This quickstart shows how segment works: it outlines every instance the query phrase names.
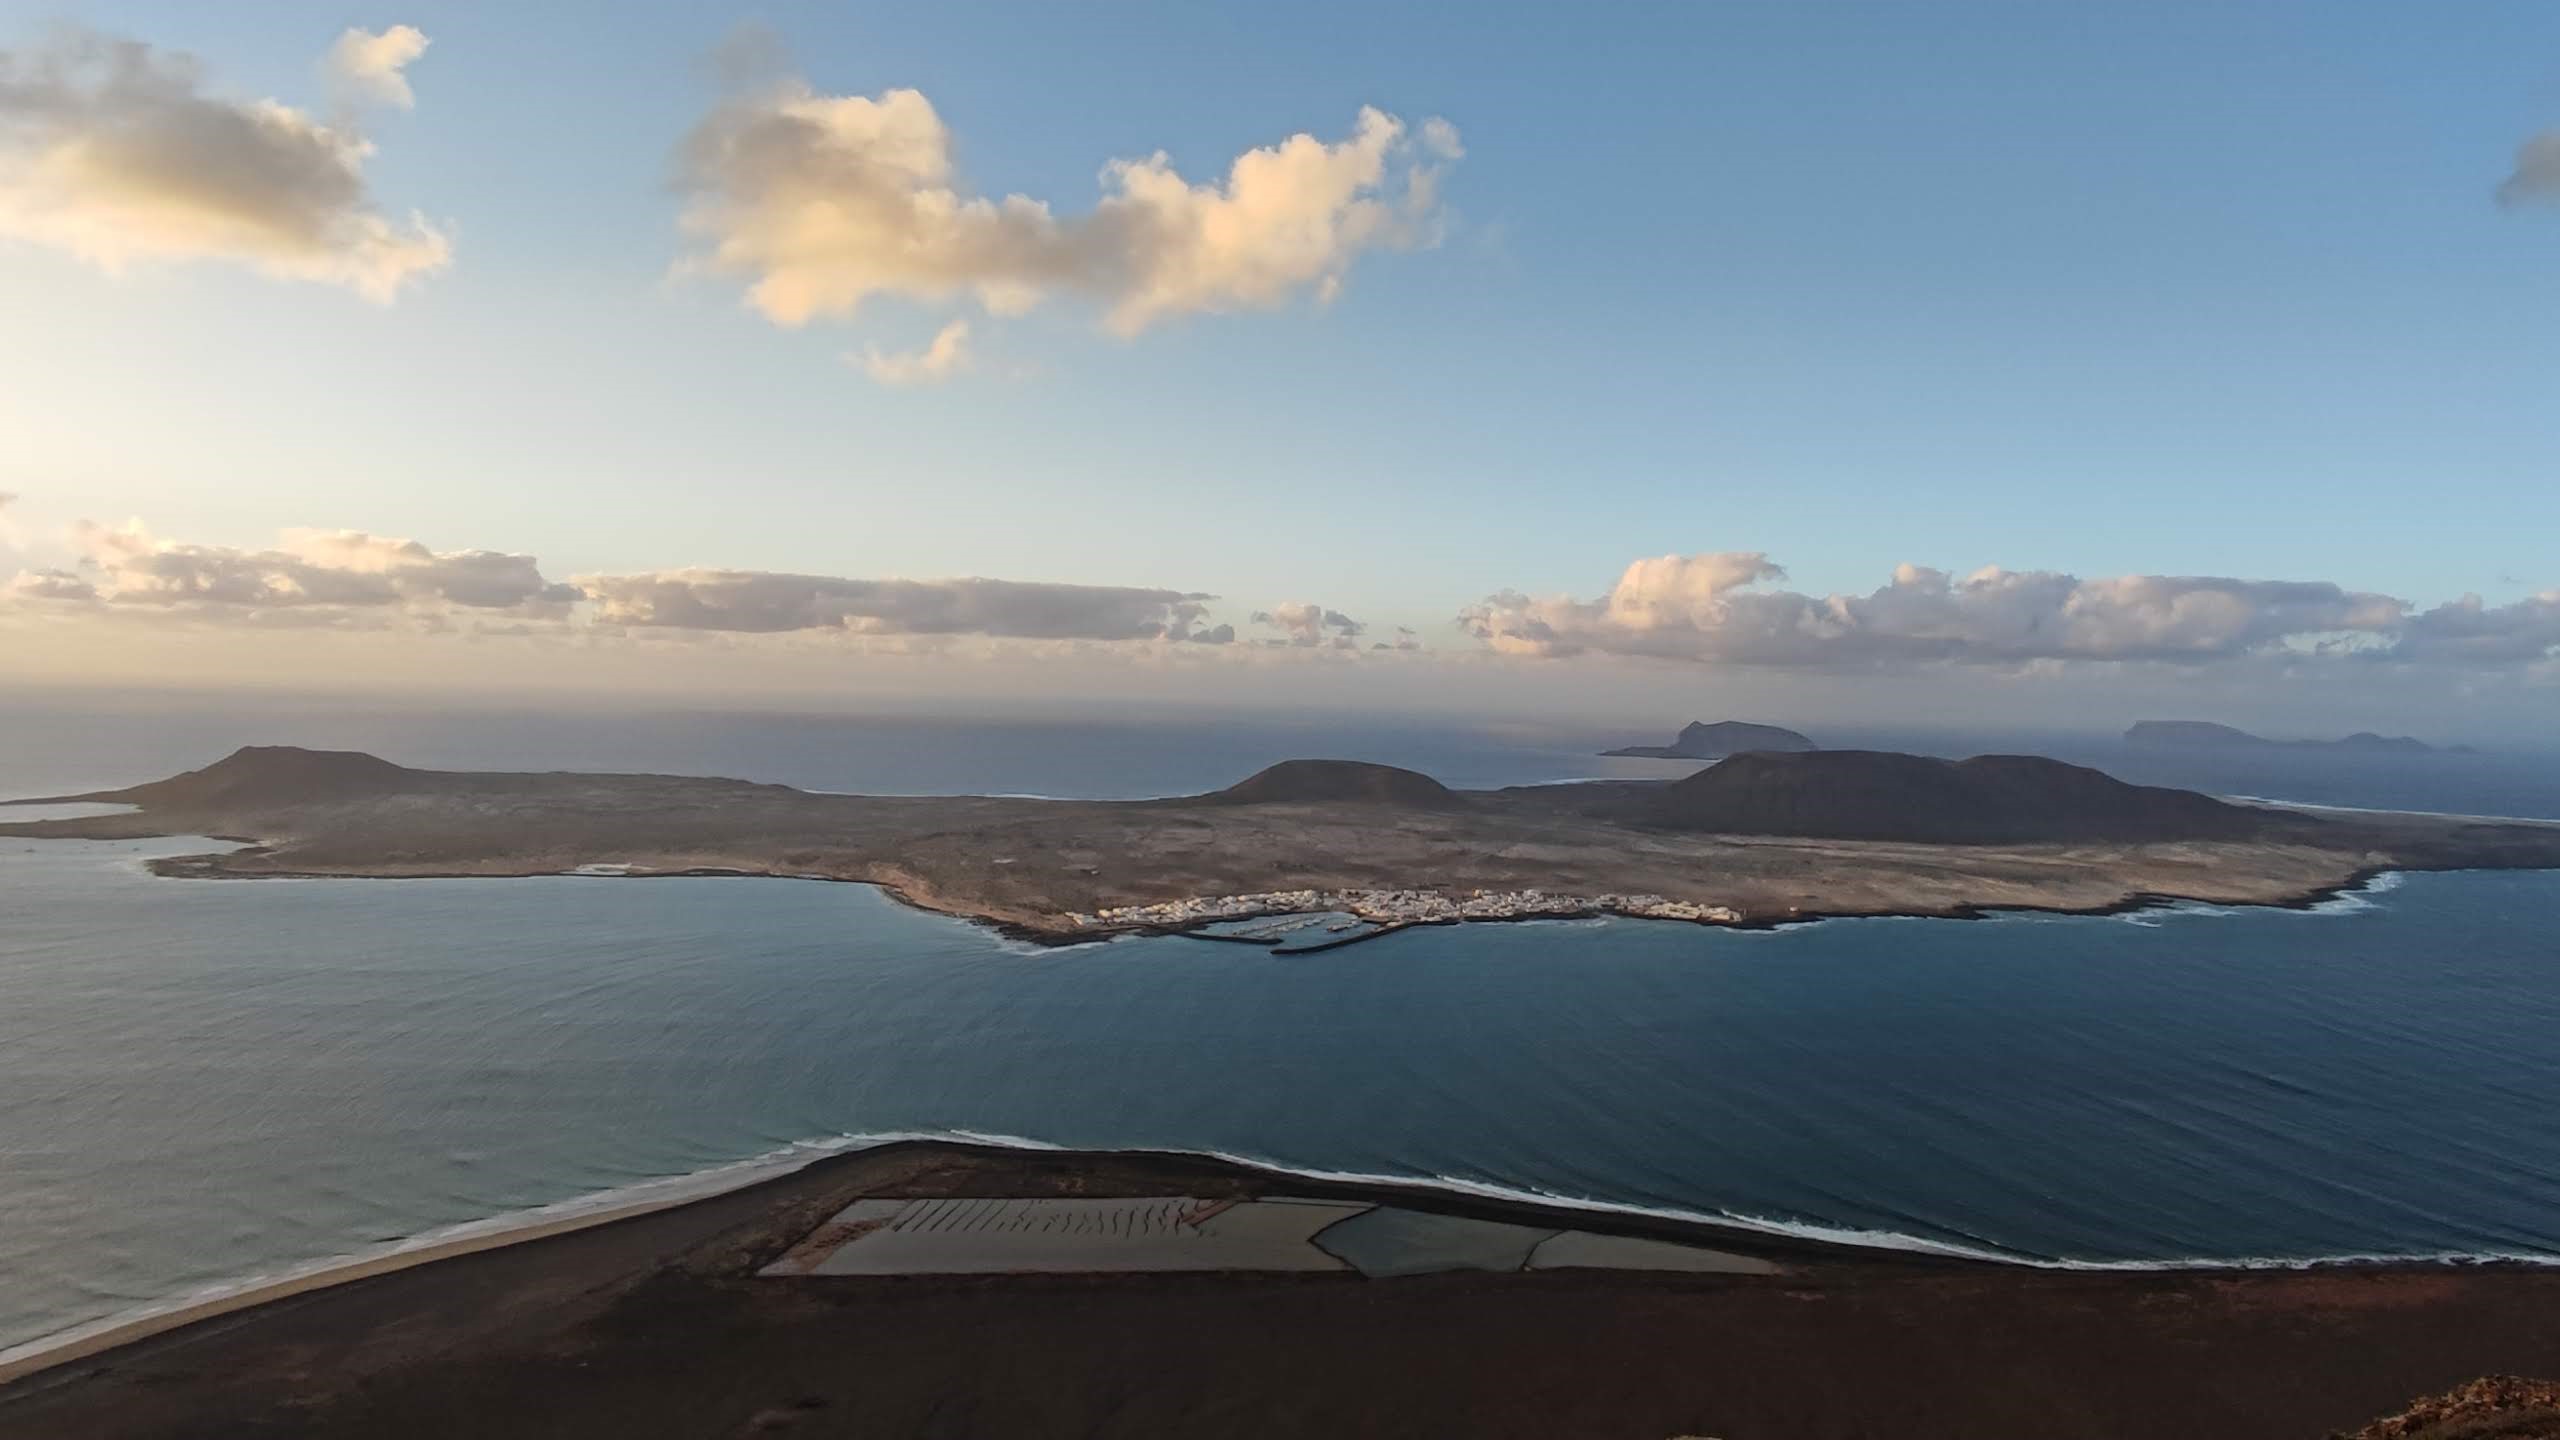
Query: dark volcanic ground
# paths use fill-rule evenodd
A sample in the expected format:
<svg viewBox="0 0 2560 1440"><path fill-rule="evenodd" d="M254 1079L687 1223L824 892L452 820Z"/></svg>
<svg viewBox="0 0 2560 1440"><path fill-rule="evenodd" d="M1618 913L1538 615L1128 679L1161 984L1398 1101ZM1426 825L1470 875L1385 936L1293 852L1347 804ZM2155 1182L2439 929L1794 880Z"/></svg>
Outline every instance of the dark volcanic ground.
<svg viewBox="0 0 2560 1440"><path fill-rule="evenodd" d="M171 1440L175 1437L491 1437L1363 1436L1781 1440L2319 1437L2486 1373L2560 1370L2560 1272L2498 1267L2146 1274L2039 1272L1779 1246L1786 1277L1654 1276L1611 1273L1453 1274L1370 1281L1351 1275L754 1279L749 1273L855 1194L1214 1194L1333 1189L1189 1159L1010 1153L915 1144L838 1159L748 1190L641 1218L359 1281L182 1330L0 1389L4 1440Z"/></svg>

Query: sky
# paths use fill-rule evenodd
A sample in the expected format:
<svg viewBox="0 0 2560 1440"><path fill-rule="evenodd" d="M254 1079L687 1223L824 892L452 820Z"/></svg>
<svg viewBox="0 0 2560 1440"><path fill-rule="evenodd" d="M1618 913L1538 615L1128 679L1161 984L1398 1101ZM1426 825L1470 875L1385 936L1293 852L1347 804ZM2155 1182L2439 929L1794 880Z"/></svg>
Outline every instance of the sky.
<svg viewBox="0 0 2560 1440"><path fill-rule="evenodd" d="M2054 720L2206 711L2300 732L2384 724L2471 735L2548 733L2560 694L2560 11L2546 5L1526 6L995 5L25 4L0 4L0 581L0 681L697 690L740 696L1067 693L1537 711L2003 709Z"/></svg>

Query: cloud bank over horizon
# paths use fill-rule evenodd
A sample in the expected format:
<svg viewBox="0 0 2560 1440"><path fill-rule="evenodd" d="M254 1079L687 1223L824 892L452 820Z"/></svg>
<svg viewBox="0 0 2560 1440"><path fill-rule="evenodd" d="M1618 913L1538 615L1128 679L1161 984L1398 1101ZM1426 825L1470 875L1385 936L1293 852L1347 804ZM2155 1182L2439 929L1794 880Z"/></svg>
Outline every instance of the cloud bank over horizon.
<svg viewBox="0 0 2560 1440"><path fill-rule="evenodd" d="M2013 667L2127 663L2190 665L2248 659L2289 661L2392 660L2483 667L2541 664L2560 652L2560 589L2492 608L2473 595L2422 611L2407 600L2325 582L2154 575L2086 579L2059 572L1985 568L1964 576L1906 563L1873 593L1819 596L1763 586L1785 579L1785 570L1760 552L1715 552L1637 559L1598 600L1501 592L1459 612L1459 627L1500 653L1547 658L1599 653L1698 663L1778 668L1855 670L1918 665Z"/></svg>
<svg viewBox="0 0 2560 1440"><path fill-rule="evenodd" d="M974 194L955 177L952 132L933 104L917 89L889 89L876 96L822 94L794 75L745 85L712 109L679 150L683 228L702 243L686 268L744 279L752 307L782 327L850 317L878 296L936 305L971 299L991 315L1017 315L1063 293L1099 303L1106 329L1127 338L1174 316L1277 308L1305 295L1330 302L1363 252L1431 246L1446 225L1439 180L1464 151L1455 127L1435 116L1414 127L1377 108L1363 108L1346 138L1329 142L1304 132L1235 157L1221 179L1192 183L1164 152L1104 164L1100 199L1088 213L1062 216L1044 199Z"/></svg>
<svg viewBox="0 0 2560 1440"><path fill-rule="evenodd" d="M81 521L67 535L70 564L25 568L0 589L0 617L57 621L108 618L236 627L453 628L462 621L499 625L507 632L593 637L652 632L757 636L829 632L855 637L1222 646L1237 642L1235 624L1211 621L1215 594L1172 588L958 577L940 579L864 578L702 567L548 579L533 555L482 549L439 551L419 542L351 530L292 529L268 549L187 543L156 536L136 522L114 527Z"/></svg>
<svg viewBox="0 0 2560 1440"><path fill-rule="evenodd" d="M751 571L693 569L581 578L576 585L593 604L596 624L757 634L834 629L860 635L973 636L1022 639L1104 641L1201 640L1195 628L1213 595L1166 589L997 580L975 577L934 580L875 580Z"/></svg>
<svg viewBox="0 0 2560 1440"><path fill-rule="evenodd" d="M1481 644L1437 652L1443 657L1552 662L1583 654L1741 670L1839 673L1995 670L2030 676L2127 665L2174 671L2256 664L2293 668L2387 663L2560 682L2560 588L2495 606L2474 595L2433 606L2328 582L2137 574L2099 579L1988 567L1966 575L1906 564L1869 594L1813 595L1781 587L1787 572L1762 552L1710 552L1638 559L1597 599L1500 592L1459 612L1456 628ZM266 549L175 542L142 528L78 522L65 535L66 562L22 568L0 593L0 617L22 623L104 617L249 627L492 627L592 640L649 634L987 640L1329 653L1421 650L1421 637L1403 625L1385 639L1343 608L1300 600L1241 612L1250 631L1219 615L1219 596L1192 588L987 578L856 577L700 566L549 578L534 555L493 549L445 550L356 530L288 529ZM0 493L1 524L15 497Z"/></svg>

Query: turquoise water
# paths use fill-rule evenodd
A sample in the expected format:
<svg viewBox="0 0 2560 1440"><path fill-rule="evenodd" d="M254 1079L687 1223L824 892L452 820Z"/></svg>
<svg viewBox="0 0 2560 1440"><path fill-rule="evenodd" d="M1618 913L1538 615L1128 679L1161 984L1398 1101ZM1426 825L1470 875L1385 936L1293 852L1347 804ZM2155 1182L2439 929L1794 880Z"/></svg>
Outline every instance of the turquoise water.
<svg viewBox="0 0 2560 1440"><path fill-rule="evenodd" d="M888 1132L978 1132L1056 1144L1153 1146L1233 1153L1312 1170L1430 1178L2047 1260L2111 1262L2560 1253L2560 875L2423 875L2313 912L2172 910L2115 918L1836 922L1754 935L1633 921L1430 929L1306 957L1166 938L1039 952L843 885L742 879L206 882L153 879L139 860L203 845L0 841L0 1346L222 1281L790 1147Z"/></svg>

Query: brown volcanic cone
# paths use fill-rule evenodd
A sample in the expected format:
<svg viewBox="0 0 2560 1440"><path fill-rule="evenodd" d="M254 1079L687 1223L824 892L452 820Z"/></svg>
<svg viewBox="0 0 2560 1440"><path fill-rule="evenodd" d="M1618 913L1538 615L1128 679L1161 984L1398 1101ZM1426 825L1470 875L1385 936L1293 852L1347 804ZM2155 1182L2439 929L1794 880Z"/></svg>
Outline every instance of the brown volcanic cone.
<svg viewBox="0 0 2560 1440"><path fill-rule="evenodd" d="M400 789L420 774L363 752L313 750L290 746L249 746L207 767L119 791L103 792L91 798L151 806L203 809L236 802L265 806L300 804Z"/></svg>
<svg viewBox="0 0 2560 1440"><path fill-rule="evenodd" d="M1279 762L1224 790L1195 798L1199 803L1230 805L1277 803L1351 802L1439 809L1454 808L1462 803L1458 795L1427 775L1396 767L1356 761L1304 759Z"/></svg>
<svg viewBox="0 0 2560 1440"><path fill-rule="evenodd" d="M1665 787L1650 807L1652 823L1686 830L1948 844L2249 839L2285 826L2318 823L2281 817L2188 791L2128 784L2093 769L2035 756L1991 755L1956 761L1890 752L1838 751L1740 754Z"/></svg>

